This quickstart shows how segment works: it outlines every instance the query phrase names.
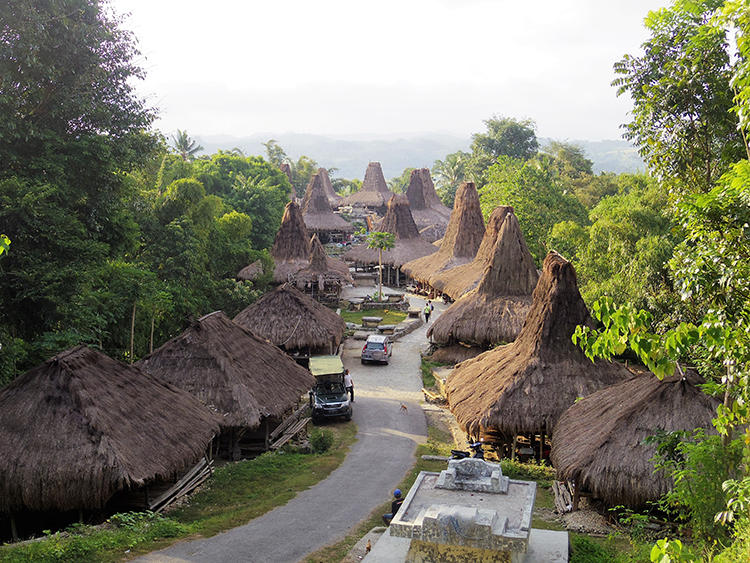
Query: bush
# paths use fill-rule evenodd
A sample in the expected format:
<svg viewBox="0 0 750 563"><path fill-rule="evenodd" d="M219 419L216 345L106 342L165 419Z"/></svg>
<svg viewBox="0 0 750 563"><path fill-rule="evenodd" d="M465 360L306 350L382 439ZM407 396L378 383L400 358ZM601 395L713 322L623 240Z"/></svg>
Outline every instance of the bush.
<svg viewBox="0 0 750 563"><path fill-rule="evenodd" d="M613 560L613 554L607 549L599 543L585 536L575 534L571 534L570 538L571 552L570 563L599 563Z"/></svg>
<svg viewBox="0 0 750 563"><path fill-rule="evenodd" d="M334 440L333 432L327 429L319 429L315 428L310 434L310 443L314 453L323 453L329 450L333 444Z"/></svg>

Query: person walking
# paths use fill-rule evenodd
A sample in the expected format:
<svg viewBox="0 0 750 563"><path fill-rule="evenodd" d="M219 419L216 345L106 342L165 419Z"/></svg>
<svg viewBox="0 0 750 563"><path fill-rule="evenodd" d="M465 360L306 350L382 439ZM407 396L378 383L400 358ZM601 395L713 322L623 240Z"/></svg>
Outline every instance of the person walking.
<svg viewBox="0 0 750 563"><path fill-rule="evenodd" d="M432 301L428 300L425 306L423 311L425 318L425 324L429 323L429 319L431 314L434 309L434 307L431 302Z"/></svg>
<svg viewBox="0 0 750 563"><path fill-rule="evenodd" d="M354 402L354 390L353 381L349 369L346 369L344 376L344 384L346 390L350 395L351 402Z"/></svg>

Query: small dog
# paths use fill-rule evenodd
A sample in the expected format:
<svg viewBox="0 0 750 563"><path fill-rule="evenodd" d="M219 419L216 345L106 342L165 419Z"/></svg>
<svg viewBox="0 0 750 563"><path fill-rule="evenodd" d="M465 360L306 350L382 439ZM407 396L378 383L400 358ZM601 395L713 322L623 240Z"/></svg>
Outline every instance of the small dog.
<svg viewBox="0 0 750 563"><path fill-rule="evenodd" d="M408 409L407 405L402 403L400 406L400 412L407 414L408 414Z"/></svg>
<svg viewBox="0 0 750 563"><path fill-rule="evenodd" d="M370 539L368 539L366 546L366 553L368 553L370 552L372 547Z"/></svg>

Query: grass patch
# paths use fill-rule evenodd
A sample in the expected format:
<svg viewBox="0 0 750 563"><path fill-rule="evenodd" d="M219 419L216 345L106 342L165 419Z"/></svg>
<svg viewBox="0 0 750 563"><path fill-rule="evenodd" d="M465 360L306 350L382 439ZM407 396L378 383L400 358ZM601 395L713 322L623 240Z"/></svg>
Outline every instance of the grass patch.
<svg viewBox="0 0 750 563"><path fill-rule="evenodd" d="M423 386L426 389L436 388L436 381L433 374L433 369L445 366L451 364L443 364L445 363L431 361L423 357L421 360L421 371Z"/></svg>
<svg viewBox="0 0 750 563"><path fill-rule="evenodd" d="M55 533L37 541L0 547L0 560L13 562L30 561L38 562L79 561L118 561L168 546L177 539L191 536L206 537L245 523L287 502L299 492L308 488L328 476L343 460L356 435L356 424L349 423L326 426L335 435L332 447L323 454L303 454L290 451L282 453L268 452L255 459L225 465L217 469L205 488L191 497L190 503L171 512L166 516L149 513L130 513L115 515L104 526L87 526L76 524L64 532Z"/></svg>
<svg viewBox="0 0 750 563"><path fill-rule="evenodd" d="M341 311L340 314L344 321L361 325L362 323L362 317L369 316L375 316L384 318L381 324L397 324L401 322L407 317L407 313L401 311L388 309L384 310L375 310L353 311Z"/></svg>

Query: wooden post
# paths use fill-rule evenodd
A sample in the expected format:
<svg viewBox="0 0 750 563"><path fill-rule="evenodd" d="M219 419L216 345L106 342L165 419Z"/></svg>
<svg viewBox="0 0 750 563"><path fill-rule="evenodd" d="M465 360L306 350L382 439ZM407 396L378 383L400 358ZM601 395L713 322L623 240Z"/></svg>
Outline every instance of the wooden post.
<svg viewBox="0 0 750 563"><path fill-rule="evenodd" d="M513 441L512 444L511 456L511 460L515 461L516 457L517 435L514 435Z"/></svg>
<svg viewBox="0 0 750 563"><path fill-rule="evenodd" d="M11 512L10 517L11 533L13 541L18 541L18 536L15 518L13 514Z"/></svg>
<svg viewBox="0 0 750 563"><path fill-rule="evenodd" d="M134 363L134 329L136 313L136 301L134 301L132 312L131 321L130 345L130 364Z"/></svg>
<svg viewBox="0 0 750 563"><path fill-rule="evenodd" d="M264 421L264 449L267 451L269 448L269 425L268 418L265 418Z"/></svg>
<svg viewBox="0 0 750 563"><path fill-rule="evenodd" d="M573 496L572 509L573 511L577 511L578 509L580 497L579 488L577 482L572 482L574 491L573 492Z"/></svg>
<svg viewBox="0 0 750 563"><path fill-rule="evenodd" d="M399 280L400 274L400 267L396 269L396 286L399 287L400 287L400 278Z"/></svg>
<svg viewBox="0 0 750 563"><path fill-rule="evenodd" d="M546 425L545 423L545 427L542 428L540 438L540 450L539 448L540 463L540 465L543 459L544 448L546 435Z"/></svg>
<svg viewBox="0 0 750 563"><path fill-rule="evenodd" d="M79 509L78 512L78 517L79 523L83 524L84 519L83 514L83 509Z"/></svg>
<svg viewBox="0 0 750 563"><path fill-rule="evenodd" d="M146 511L150 509L150 501L148 488L147 484L144 488L145 504Z"/></svg>

